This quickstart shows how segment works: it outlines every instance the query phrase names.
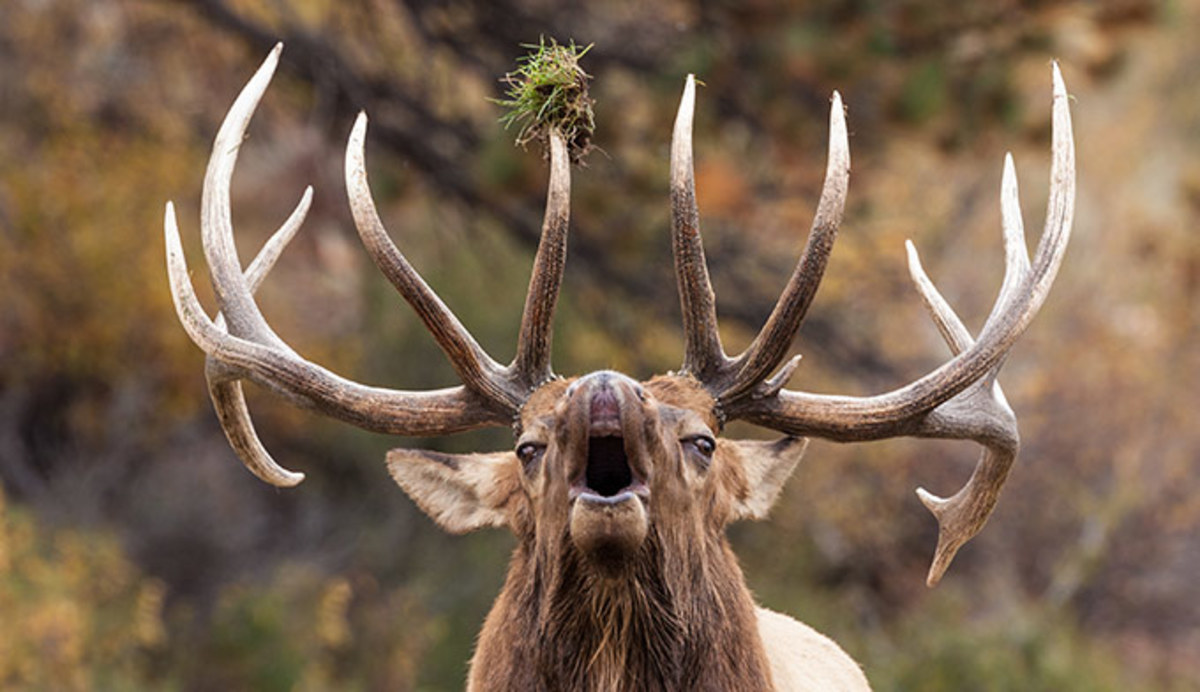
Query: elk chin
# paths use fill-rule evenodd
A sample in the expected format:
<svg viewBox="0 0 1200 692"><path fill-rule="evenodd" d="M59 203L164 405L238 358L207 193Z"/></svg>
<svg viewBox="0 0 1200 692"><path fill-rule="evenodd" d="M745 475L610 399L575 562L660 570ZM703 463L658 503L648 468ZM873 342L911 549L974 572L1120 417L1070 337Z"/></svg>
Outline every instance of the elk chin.
<svg viewBox="0 0 1200 692"><path fill-rule="evenodd" d="M607 497L585 490L576 495L570 511L570 537L577 550L590 562L609 573L619 572L638 552L647 536L649 521L644 501L634 489L627 489L615 495Z"/></svg>

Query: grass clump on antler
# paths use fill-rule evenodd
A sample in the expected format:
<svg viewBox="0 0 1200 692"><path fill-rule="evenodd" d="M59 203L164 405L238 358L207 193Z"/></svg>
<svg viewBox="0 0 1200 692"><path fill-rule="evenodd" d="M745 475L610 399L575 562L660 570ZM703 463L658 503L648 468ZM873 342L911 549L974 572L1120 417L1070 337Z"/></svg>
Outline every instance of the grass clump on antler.
<svg viewBox="0 0 1200 692"><path fill-rule="evenodd" d="M591 138L595 128L592 99L588 94L588 80L592 78L579 66L579 61L593 46L577 47L573 41L564 46L552 38L548 41L543 37L538 44L522 44L534 52L517 59L518 69L505 75L501 80L507 87L506 98L494 101L509 110L499 119L505 127L520 126L515 143L523 147L535 141L545 145L552 130L557 130L567 142L571 161L578 164L592 148Z"/></svg>

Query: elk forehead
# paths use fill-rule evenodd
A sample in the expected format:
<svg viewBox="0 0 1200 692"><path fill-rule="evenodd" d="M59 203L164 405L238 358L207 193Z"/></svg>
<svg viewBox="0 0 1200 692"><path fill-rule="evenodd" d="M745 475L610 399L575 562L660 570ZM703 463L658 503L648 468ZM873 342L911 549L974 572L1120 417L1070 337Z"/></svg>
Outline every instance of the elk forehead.
<svg viewBox="0 0 1200 692"><path fill-rule="evenodd" d="M625 387L635 391L640 401L649 396L652 402L690 411L698 415L702 422L714 431L719 431L721 427L715 399L700 382L690 375L670 374L657 376L641 384L621 373L609 370L602 370L576 378L551 380L534 391L521 409L516 430L517 436L535 426L542 425L552 428L555 416L561 413L566 400L580 392L582 388L590 391L592 387L605 383L609 388Z"/></svg>

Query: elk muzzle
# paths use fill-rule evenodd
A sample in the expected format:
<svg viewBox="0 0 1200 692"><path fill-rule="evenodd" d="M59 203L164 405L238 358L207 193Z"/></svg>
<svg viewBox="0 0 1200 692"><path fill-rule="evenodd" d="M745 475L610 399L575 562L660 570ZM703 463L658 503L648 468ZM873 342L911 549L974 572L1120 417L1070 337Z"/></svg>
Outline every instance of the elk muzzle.
<svg viewBox="0 0 1200 692"><path fill-rule="evenodd" d="M570 510L569 523L570 537L576 548L595 563L616 567L638 551L647 534L649 521L647 509L650 493L646 480L650 466L646 438L653 425L645 406L646 395L640 384L624 375L609 371L601 371L584 377L574 383L568 391L565 430Z"/></svg>

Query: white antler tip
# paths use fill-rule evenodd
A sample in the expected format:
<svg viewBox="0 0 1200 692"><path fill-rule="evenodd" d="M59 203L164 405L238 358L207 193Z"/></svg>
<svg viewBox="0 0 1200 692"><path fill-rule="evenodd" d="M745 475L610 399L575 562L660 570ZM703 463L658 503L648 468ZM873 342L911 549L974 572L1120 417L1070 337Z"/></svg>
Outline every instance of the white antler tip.
<svg viewBox="0 0 1200 692"><path fill-rule="evenodd" d="M1055 98L1062 97L1066 98L1067 94L1064 80L1057 60L1052 61L1053 87L1053 93Z"/></svg>
<svg viewBox="0 0 1200 692"><path fill-rule="evenodd" d="M845 117L845 109L839 93L834 91L831 98L829 149L829 167L826 173L840 169L839 173L843 176L849 175L850 158L847 127Z"/></svg>
<svg viewBox="0 0 1200 692"><path fill-rule="evenodd" d="M846 137L845 108L839 93L835 90L831 98L830 120L832 129L836 130L836 133L840 139L844 140Z"/></svg>
<svg viewBox="0 0 1200 692"><path fill-rule="evenodd" d="M1014 159L1011 152L1006 152L1003 168L1002 178L1001 197L1002 205L1009 203L1010 198L1015 201L1017 193L1017 180Z"/></svg>
<svg viewBox="0 0 1200 692"><path fill-rule="evenodd" d="M692 174L691 170L693 158L692 149L692 139L695 97L695 76L689 73L679 106L673 129L671 148L671 178L673 187L683 186L690 187Z"/></svg>
<svg viewBox="0 0 1200 692"><path fill-rule="evenodd" d="M357 143L361 146L365 138L366 131L368 126L369 119L365 111L360 111L354 123L350 137L351 141Z"/></svg>
<svg viewBox="0 0 1200 692"><path fill-rule="evenodd" d="M365 168L365 141L368 119L366 112L362 110L357 117L347 142L347 151L345 161L345 166L347 175Z"/></svg>
<svg viewBox="0 0 1200 692"><path fill-rule="evenodd" d="M919 499L926 508L937 517L938 517L949 500L933 494L919 486L915 491Z"/></svg>
<svg viewBox="0 0 1200 692"><path fill-rule="evenodd" d="M173 201L168 201L165 206L164 219L164 230L167 246L168 260L173 252L181 252L181 242L175 208Z"/></svg>
<svg viewBox="0 0 1200 692"><path fill-rule="evenodd" d="M272 49L264 60L260 68L259 72L266 72L273 74L277 68L283 48L283 42L278 42Z"/></svg>
<svg viewBox="0 0 1200 692"><path fill-rule="evenodd" d="M298 485L305 480L306 476L303 472L293 472L284 470L284 475L271 482L272 485L285 488L294 487Z"/></svg>
<svg viewBox="0 0 1200 692"><path fill-rule="evenodd" d="M915 245L911 239L905 239L905 245L906 253L910 272L921 271L922 267L918 252Z"/></svg>
<svg viewBox="0 0 1200 692"><path fill-rule="evenodd" d="M690 130L692 114L694 110L696 83L694 74L688 74L685 83L684 91L681 100L677 116L677 125L685 122Z"/></svg>

